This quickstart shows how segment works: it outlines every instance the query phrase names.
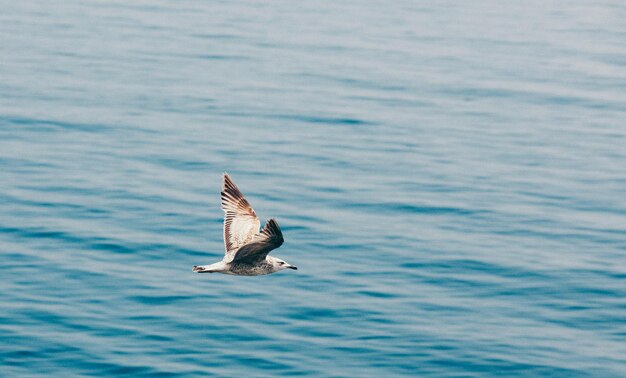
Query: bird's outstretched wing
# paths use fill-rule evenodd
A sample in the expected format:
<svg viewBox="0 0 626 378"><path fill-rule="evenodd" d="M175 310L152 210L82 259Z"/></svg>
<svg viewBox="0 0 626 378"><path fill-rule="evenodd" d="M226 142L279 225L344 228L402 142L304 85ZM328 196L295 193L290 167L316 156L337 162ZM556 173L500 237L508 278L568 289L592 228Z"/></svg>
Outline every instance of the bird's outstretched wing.
<svg viewBox="0 0 626 378"><path fill-rule="evenodd" d="M284 241L282 233L278 224L275 219L270 219L265 225L262 231L256 236L252 242L241 247L234 255L232 262L242 263L243 262L253 264L264 259L269 253L271 251L281 246Z"/></svg>
<svg viewBox="0 0 626 378"><path fill-rule="evenodd" d="M225 212L223 229L224 233L225 255L224 260L231 261L236 251L253 240L258 233L260 228L260 222L255 212L236 185L226 173L224 173L221 195L221 202L222 210Z"/></svg>

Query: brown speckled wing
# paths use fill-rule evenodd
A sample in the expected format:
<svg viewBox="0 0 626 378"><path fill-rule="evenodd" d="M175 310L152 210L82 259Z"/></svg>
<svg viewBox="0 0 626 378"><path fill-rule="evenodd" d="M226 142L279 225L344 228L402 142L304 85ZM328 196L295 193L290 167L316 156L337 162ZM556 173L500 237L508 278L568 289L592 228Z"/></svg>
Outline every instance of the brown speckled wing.
<svg viewBox="0 0 626 378"><path fill-rule="evenodd" d="M224 226L225 260L230 261L238 249L251 242L258 233L260 228L260 222L255 212L236 185L226 173L224 173L221 195L221 206L225 214L224 219Z"/></svg>
<svg viewBox="0 0 626 378"><path fill-rule="evenodd" d="M265 225L261 233L256 236L252 242L241 247L236 253L233 258L232 262L244 262L252 264L256 263L262 260L274 249L278 248L283 244L284 240L282 233L278 224L275 219L270 219Z"/></svg>

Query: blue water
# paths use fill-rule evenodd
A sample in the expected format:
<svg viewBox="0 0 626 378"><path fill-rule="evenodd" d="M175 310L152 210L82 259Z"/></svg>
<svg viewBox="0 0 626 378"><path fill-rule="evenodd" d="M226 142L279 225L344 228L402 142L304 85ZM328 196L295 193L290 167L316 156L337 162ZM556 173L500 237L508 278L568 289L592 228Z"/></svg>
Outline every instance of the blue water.
<svg viewBox="0 0 626 378"><path fill-rule="evenodd" d="M622 1L487 2L322 2L88 1L1 1L0 23L0 376L558 376L626 376L626 6ZM223 253L219 182L223 171L229 172L262 218L277 217L287 241L275 254L300 268L258 278L192 274L191 266L218 261Z"/></svg>

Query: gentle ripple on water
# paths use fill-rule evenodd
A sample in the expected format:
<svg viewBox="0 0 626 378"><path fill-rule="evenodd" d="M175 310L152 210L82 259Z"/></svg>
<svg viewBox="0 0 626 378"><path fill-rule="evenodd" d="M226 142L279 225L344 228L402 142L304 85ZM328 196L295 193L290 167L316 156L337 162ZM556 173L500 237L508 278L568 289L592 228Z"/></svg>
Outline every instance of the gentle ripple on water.
<svg viewBox="0 0 626 378"><path fill-rule="evenodd" d="M618 2L534 2L530 4L376 3L210 3L193 0L185 2L70 1L60 5L40 1L4 3L0 19L0 245L0 376L258 376L281 375L322 376L620 376L626 371L626 127L625 6ZM230 172L262 218L278 217L287 241L275 254L299 266L299 271L254 278L191 274L191 266L220 259L223 250L218 196L222 171Z"/></svg>

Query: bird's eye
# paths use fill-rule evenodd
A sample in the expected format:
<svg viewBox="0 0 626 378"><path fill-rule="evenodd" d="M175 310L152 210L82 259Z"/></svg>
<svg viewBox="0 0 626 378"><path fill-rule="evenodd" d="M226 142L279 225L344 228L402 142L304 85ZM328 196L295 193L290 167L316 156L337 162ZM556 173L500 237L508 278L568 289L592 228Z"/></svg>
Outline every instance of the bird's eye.
<svg viewBox="0 0 626 378"><path fill-rule="evenodd" d="M279 262L280 265L284 265L284 262Z"/></svg>

